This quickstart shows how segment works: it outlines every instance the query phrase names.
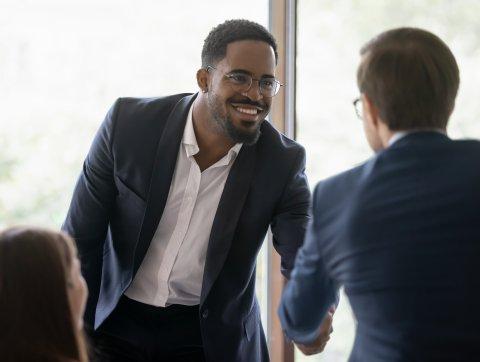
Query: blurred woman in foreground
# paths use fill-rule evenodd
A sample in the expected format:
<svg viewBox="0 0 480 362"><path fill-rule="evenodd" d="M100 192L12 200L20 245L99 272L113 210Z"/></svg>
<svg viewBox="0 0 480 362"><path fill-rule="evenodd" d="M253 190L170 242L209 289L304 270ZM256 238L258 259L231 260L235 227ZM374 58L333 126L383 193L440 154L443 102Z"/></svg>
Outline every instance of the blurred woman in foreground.
<svg viewBox="0 0 480 362"><path fill-rule="evenodd" d="M80 266L73 240L65 234L37 228L17 227L0 232L0 360L6 362L38 361L53 362L87 362L87 356L82 329L83 325L82 319L87 295L87 288L80 271Z"/></svg>

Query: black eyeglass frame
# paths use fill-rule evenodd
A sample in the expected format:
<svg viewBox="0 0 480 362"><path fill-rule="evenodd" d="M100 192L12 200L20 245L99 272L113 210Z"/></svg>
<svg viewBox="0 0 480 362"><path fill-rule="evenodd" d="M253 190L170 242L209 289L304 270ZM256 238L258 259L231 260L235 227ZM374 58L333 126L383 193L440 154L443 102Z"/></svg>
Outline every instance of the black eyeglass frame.
<svg viewBox="0 0 480 362"><path fill-rule="evenodd" d="M364 120L363 119L362 109L360 108L362 105L362 101L360 97L356 97L352 102L353 105L355 110L356 115L360 120Z"/></svg>

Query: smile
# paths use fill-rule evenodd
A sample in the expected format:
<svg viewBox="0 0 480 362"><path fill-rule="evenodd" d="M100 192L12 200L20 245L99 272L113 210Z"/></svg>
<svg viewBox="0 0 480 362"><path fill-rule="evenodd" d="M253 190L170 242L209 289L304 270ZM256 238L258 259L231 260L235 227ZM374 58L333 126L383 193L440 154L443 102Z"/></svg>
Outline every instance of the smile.
<svg viewBox="0 0 480 362"><path fill-rule="evenodd" d="M256 106L246 105L239 103L231 103L232 107L238 112L247 115L256 115L262 112L263 110L263 108Z"/></svg>
<svg viewBox="0 0 480 362"><path fill-rule="evenodd" d="M256 115L258 112L258 110L257 109L253 109L238 107L235 108L238 112L252 115Z"/></svg>

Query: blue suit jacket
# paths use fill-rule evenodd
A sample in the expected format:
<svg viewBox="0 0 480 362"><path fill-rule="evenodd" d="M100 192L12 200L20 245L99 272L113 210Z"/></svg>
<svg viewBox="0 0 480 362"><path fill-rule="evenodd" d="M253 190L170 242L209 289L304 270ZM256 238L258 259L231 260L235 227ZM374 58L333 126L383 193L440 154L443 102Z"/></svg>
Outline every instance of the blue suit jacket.
<svg viewBox="0 0 480 362"><path fill-rule="evenodd" d="M64 228L77 242L83 272L90 290L85 317L86 323L97 328L114 309L120 297L128 287L142 262L163 212L168 194L188 111L196 95L181 94L163 98L145 99L124 98L118 100L111 109L96 136L84 164L82 173L77 183ZM255 294L255 273L256 257L270 225L273 233L275 249L281 254L283 273L288 276L306 229L310 194L304 173L305 153L302 147L278 133L267 121L260 126L262 134L255 145L243 146L232 167L224 188L213 224L207 252L200 303L201 329L207 361L267 361L268 355Z"/></svg>
<svg viewBox="0 0 480 362"><path fill-rule="evenodd" d="M309 227L305 243L299 252L291 279L285 290L279 312L286 334L297 342L310 343L316 336L319 325L327 310L334 301L337 288L343 284L358 322L356 338L350 361L453 361L478 359L480 337L480 141L453 141L446 136L436 132L420 132L407 135L362 165L318 184L313 197L313 221Z"/></svg>

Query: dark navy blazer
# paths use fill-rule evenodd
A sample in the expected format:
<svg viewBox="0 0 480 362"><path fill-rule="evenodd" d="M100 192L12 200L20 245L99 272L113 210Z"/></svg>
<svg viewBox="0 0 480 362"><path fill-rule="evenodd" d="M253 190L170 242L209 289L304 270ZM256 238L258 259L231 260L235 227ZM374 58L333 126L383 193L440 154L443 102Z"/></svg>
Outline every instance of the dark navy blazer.
<svg viewBox="0 0 480 362"><path fill-rule="evenodd" d="M126 98L118 100L111 109L96 136L84 164L82 173L77 183L64 228L77 242L83 272L90 290L85 317L87 325L98 327L114 309L120 297L131 283L145 255L163 212L167 198L188 112L196 95L181 94L163 98L141 99ZM200 321L205 353L208 361L268 361L268 352L261 323L259 307L255 297L255 273L256 257L270 225L274 236L274 246L282 257L282 272L289 277L296 253L302 242L307 223L310 194L304 173L305 153L301 146L277 132L268 122L262 122L260 140L253 146L243 146L232 167L224 188L213 224L208 246L200 303Z"/></svg>
<svg viewBox="0 0 480 362"><path fill-rule="evenodd" d="M464 140L454 141L442 134L433 132L410 133L362 165L318 184L313 196L313 221L309 227L304 245L299 251L292 276L284 293L279 313L286 334L295 341L309 344L316 336L319 325L340 286L344 286L358 323L351 361L467 361L480 360L480 142Z"/></svg>

